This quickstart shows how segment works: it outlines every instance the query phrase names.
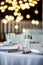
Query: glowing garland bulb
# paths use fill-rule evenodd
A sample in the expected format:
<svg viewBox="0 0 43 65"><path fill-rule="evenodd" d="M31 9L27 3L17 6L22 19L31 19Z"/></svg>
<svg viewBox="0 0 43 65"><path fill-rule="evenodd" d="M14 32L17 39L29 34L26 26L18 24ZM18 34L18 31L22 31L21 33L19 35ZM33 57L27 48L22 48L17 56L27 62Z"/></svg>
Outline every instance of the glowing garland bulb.
<svg viewBox="0 0 43 65"><path fill-rule="evenodd" d="M14 20L14 16L10 16L12 15L9 16L10 20Z"/></svg>
<svg viewBox="0 0 43 65"><path fill-rule="evenodd" d="M2 23L7 24L8 22L5 18L4 20L3 18Z"/></svg>
<svg viewBox="0 0 43 65"><path fill-rule="evenodd" d="M5 12L4 6L1 10L1 12Z"/></svg>
<svg viewBox="0 0 43 65"><path fill-rule="evenodd" d="M15 25L15 29L18 29L19 28L18 25Z"/></svg>
<svg viewBox="0 0 43 65"><path fill-rule="evenodd" d="M17 24L19 22L21 21L16 19Z"/></svg>
<svg viewBox="0 0 43 65"><path fill-rule="evenodd" d="M22 0L25 2L27 2L27 0Z"/></svg>
<svg viewBox="0 0 43 65"><path fill-rule="evenodd" d="M31 1L35 4L38 4L38 2L36 1Z"/></svg>
<svg viewBox="0 0 43 65"><path fill-rule="evenodd" d="M15 8L15 12L18 12L20 10L16 9Z"/></svg>
<svg viewBox="0 0 43 65"><path fill-rule="evenodd" d="M24 6L26 9L30 9L30 7L27 2L26 4L25 2Z"/></svg>
<svg viewBox="0 0 43 65"><path fill-rule="evenodd" d="M5 17L8 21L13 20L14 20L14 17L10 15L11 16L7 15Z"/></svg>
<svg viewBox="0 0 43 65"><path fill-rule="evenodd" d="M19 1L19 4L22 4L23 2L24 1Z"/></svg>
<svg viewBox="0 0 43 65"><path fill-rule="evenodd" d="M33 3L29 3L30 6L34 7L36 5Z"/></svg>
<svg viewBox="0 0 43 65"><path fill-rule="evenodd" d="M0 9L1 10L5 7L1 6Z"/></svg>
<svg viewBox="0 0 43 65"><path fill-rule="evenodd" d="M9 4L13 2L10 0L9 3Z"/></svg>
<svg viewBox="0 0 43 65"><path fill-rule="evenodd" d="M35 23L37 26L39 23L39 21L37 19Z"/></svg>
<svg viewBox="0 0 43 65"><path fill-rule="evenodd" d="M34 0L29 0L27 1L32 2Z"/></svg>
<svg viewBox="0 0 43 65"><path fill-rule="evenodd" d="M17 13L18 16L21 16L21 13Z"/></svg>
<svg viewBox="0 0 43 65"><path fill-rule="evenodd" d="M20 6L16 6L16 7L19 11L20 7Z"/></svg>
<svg viewBox="0 0 43 65"><path fill-rule="evenodd" d="M30 6L27 6L29 7L25 7L28 9L30 9Z"/></svg>
<svg viewBox="0 0 43 65"><path fill-rule="evenodd" d="M5 0L6 3L9 3L9 0Z"/></svg>
<svg viewBox="0 0 43 65"><path fill-rule="evenodd" d="M14 16L17 16L17 12L14 12Z"/></svg>
<svg viewBox="0 0 43 65"><path fill-rule="evenodd" d="M36 0L39 1L41 0Z"/></svg>
<svg viewBox="0 0 43 65"><path fill-rule="evenodd" d="M12 2L12 0L5 0L5 2L11 4Z"/></svg>
<svg viewBox="0 0 43 65"><path fill-rule="evenodd" d="M34 13L37 14L40 12L37 10L35 10Z"/></svg>
<svg viewBox="0 0 43 65"><path fill-rule="evenodd" d="M9 6L6 5L4 5L4 9L5 9Z"/></svg>
<svg viewBox="0 0 43 65"><path fill-rule="evenodd" d="M14 9L14 7L10 7L12 6L8 7L8 11L9 10L13 11Z"/></svg>
<svg viewBox="0 0 43 65"><path fill-rule="evenodd" d="M8 15L7 16L6 14L5 19L8 19Z"/></svg>
<svg viewBox="0 0 43 65"><path fill-rule="evenodd" d="M35 20L32 20L31 23L34 24L35 24Z"/></svg>
<svg viewBox="0 0 43 65"><path fill-rule="evenodd" d="M29 13L28 15L27 13L26 18L29 19L30 17Z"/></svg>
<svg viewBox="0 0 43 65"><path fill-rule="evenodd" d="M27 31L26 30L24 27L22 30L23 33Z"/></svg>
<svg viewBox="0 0 43 65"><path fill-rule="evenodd" d="M20 4L20 8L23 10L25 10L25 8L26 8L24 4Z"/></svg>
<svg viewBox="0 0 43 65"><path fill-rule="evenodd" d="M2 0L1 5L4 5L5 2L3 1Z"/></svg>
<svg viewBox="0 0 43 65"><path fill-rule="evenodd" d="M16 22L18 22L22 20L22 18L18 16L16 20Z"/></svg>
<svg viewBox="0 0 43 65"><path fill-rule="evenodd" d="M5 10L1 10L1 12L5 12Z"/></svg>

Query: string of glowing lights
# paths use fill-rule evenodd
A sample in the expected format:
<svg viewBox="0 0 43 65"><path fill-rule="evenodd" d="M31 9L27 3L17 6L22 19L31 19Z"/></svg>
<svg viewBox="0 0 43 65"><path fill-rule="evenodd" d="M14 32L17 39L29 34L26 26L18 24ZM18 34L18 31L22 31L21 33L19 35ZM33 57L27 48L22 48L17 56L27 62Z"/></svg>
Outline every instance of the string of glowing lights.
<svg viewBox="0 0 43 65"><path fill-rule="evenodd" d="M38 1L40 0L5 0L5 3L3 0L0 4L1 5L0 8L1 12L5 12L7 8L8 11L14 11L13 14L15 16L9 15L6 14L5 19L2 20L2 22L6 24L8 22L6 21L15 20L16 22L16 23L21 21L21 19L22 21L24 17L23 16L20 11L21 8L21 10L30 9L31 5L33 7L38 4ZM34 24L38 25L40 23L37 21L35 21L35 24L33 20L32 19L32 24ZM27 14L26 17L28 19L30 19L31 15L30 17L30 14ZM37 10L35 10L34 13L37 14L40 12ZM18 27L16 24L15 28L17 29L18 29ZM16 21L14 17L16 16ZM8 5L9 3L9 7ZM16 28L16 27L17 27L17 28Z"/></svg>

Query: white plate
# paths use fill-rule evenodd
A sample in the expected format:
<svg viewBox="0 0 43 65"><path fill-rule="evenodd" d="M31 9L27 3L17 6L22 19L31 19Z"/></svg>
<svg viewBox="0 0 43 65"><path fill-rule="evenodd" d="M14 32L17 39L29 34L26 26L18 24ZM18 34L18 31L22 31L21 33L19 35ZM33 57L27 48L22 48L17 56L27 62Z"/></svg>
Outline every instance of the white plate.
<svg viewBox="0 0 43 65"><path fill-rule="evenodd" d="M43 55L43 51L41 50L31 49L31 52L38 54L39 54Z"/></svg>

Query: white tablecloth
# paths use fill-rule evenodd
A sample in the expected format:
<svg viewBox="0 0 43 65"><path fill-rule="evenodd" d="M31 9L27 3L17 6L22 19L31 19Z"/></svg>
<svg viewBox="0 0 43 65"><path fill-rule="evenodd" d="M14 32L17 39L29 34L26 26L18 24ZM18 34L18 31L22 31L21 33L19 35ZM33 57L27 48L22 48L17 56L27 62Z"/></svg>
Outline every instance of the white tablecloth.
<svg viewBox="0 0 43 65"><path fill-rule="evenodd" d="M26 54L22 54L16 53L12 53L0 52L0 65L43 65L43 55L33 54L34 53Z"/></svg>

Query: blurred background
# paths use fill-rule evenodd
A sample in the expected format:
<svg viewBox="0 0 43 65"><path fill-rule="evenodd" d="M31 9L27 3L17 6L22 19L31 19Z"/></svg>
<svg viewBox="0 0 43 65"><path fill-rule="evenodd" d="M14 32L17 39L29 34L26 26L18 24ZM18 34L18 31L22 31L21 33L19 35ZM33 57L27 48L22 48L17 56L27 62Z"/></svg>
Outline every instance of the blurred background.
<svg viewBox="0 0 43 65"><path fill-rule="evenodd" d="M2 39L4 37L3 41L5 38L5 34L8 33L12 33L19 34L26 31L24 30L26 29L43 29L43 22L42 21L43 17L42 13L43 13L42 9L43 11L43 1L41 0L0 0L0 39Z"/></svg>

